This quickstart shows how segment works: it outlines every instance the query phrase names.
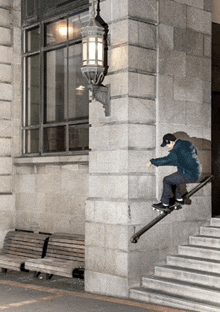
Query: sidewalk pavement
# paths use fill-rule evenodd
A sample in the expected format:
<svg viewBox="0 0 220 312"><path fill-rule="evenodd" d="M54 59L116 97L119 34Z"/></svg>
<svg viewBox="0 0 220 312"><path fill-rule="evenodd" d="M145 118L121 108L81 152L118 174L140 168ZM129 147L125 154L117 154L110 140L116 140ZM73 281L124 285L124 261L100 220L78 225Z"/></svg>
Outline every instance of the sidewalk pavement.
<svg viewBox="0 0 220 312"><path fill-rule="evenodd" d="M128 299L123 299L98 295L88 293L84 292L84 285L83 280L75 278L65 278L54 276L48 281L43 274L38 278L34 278L32 272L15 272L9 271L6 273L0 273L0 310L8 310L8 312L186 312L188 311L159 306Z"/></svg>

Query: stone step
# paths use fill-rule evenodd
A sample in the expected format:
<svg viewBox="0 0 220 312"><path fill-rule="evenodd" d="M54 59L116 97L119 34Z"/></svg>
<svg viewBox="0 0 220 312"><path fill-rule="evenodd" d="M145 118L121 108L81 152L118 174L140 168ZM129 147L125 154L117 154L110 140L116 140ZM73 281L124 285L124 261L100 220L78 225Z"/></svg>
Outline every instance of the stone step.
<svg viewBox="0 0 220 312"><path fill-rule="evenodd" d="M155 276L159 276L159 277L175 279L188 282L193 283L199 284L212 287L219 287L220 289L220 274L213 273L204 271L195 270L187 268L180 268L182 267L163 265L165 266L156 266L155 269Z"/></svg>
<svg viewBox="0 0 220 312"><path fill-rule="evenodd" d="M183 296L195 300L206 301L212 304L220 304L220 288L216 288L200 285L193 283L189 283L184 281L164 278L161 278L157 276L153 276L149 277L142 277L142 287L149 288L158 292L165 292L173 296Z"/></svg>
<svg viewBox="0 0 220 312"><path fill-rule="evenodd" d="M212 218L210 222L210 226L204 226L200 227L200 235L189 236L189 245L178 246L178 255L171 255L167 257L167 264L162 266L156 266L154 276L142 277L142 286L131 289L130 294L130 298L141 300L150 303L162 305L177 308L200 312L220 312L220 218Z"/></svg>
<svg viewBox="0 0 220 312"><path fill-rule="evenodd" d="M218 304L212 304L209 302L202 300L197 300L185 297L186 296L174 296L165 292L155 292L155 290L147 289L143 287L135 287L137 288L132 288L130 291L130 298L137 300L143 301L148 303L166 306L176 308L183 309L187 309L191 311L204 312L219 312L220 310L220 305Z"/></svg>
<svg viewBox="0 0 220 312"><path fill-rule="evenodd" d="M212 248L204 246L188 245L181 245L183 246L178 246L178 253L179 255L183 255L201 258L208 259L216 260L220 260L220 249L216 248Z"/></svg>
<svg viewBox="0 0 220 312"><path fill-rule="evenodd" d="M206 236L201 235L197 235L195 236L190 236L189 239L189 243L193 245L205 246L209 247L212 246L214 248L220 248L220 237Z"/></svg>
<svg viewBox="0 0 220 312"><path fill-rule="evenodd" d="M216 227L220 227L220 218L211 218L210 225Z"/></svg>
<svg viewBox="0 0 220 312"><path fill-rule="evenodd" d="M167 265L178 266L178 267L187 268L198 270L220 274L220 262L216 260L205 259L201 258L185 256L177 255L171 255L167 257Z"/></svg>
<svg viewBox="0 0 220 312"><path fill-rule="evenodd" d="M208 226L203 226L201 227L200 228L200 235L209 236L220 237L220 227Z"/></svg>

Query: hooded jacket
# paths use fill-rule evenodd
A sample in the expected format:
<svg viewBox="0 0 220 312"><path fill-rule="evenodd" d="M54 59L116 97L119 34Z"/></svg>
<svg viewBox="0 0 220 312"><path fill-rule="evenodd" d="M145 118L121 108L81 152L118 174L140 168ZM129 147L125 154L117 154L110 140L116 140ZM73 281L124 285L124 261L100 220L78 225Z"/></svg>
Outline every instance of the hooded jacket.
<svg viewBox="0 0 220 312"><path fill-rule="evenodd" d="M166 157L151 159L151 163L156 166L177 166L179 172L184 175L191 180L198 180L201 174L202 169L198 156L197 148L190 142L189 141L185 141L178 139L175 143L174 147L173 148Z"/></svg>

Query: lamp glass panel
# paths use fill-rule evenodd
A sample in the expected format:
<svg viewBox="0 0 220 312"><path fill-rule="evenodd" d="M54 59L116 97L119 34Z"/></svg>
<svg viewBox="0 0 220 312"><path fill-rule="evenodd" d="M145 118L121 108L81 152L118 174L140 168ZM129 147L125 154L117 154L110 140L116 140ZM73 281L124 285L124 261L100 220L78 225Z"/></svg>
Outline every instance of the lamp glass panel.
<svg viewBox="0 0 220 312"><path fill-rule="evenodd" d="M88 47L89 53L88 58L89 56L89 62L91 65L91 61L96 59L96 49L95 38L89 38Z"/></svg>
<svg viewBox="0 0 220 312"><path fill-rule="evenodd" d="M86 65L87 63L87 43L86 39L83 43L83 65Z"/></svg>
<svg viewBox="0 0 220 312"><path fill-rule="evenodd" d="M96 61L96 47L95 43L91 43L90 41L89 46L89 64L96 64L95 59Z"/></svg>
<svg viewBox="0 0 220 312"><path fill-rule="evenodd" d="M103 60L103 44L99 42L98 43L98 60L101 61Z"/></svg>

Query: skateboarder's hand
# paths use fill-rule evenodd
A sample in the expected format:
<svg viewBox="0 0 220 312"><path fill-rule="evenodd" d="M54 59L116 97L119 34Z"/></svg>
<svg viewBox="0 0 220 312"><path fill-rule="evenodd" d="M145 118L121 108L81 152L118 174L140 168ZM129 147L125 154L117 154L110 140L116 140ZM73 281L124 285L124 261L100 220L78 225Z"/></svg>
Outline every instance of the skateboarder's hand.
<svg viewBox="0 0 220 312"><path fill-rule="evenodd" d="M149 161L147 164L147 168L148 166L150 168L152 165L153 164Z"/></svg>

